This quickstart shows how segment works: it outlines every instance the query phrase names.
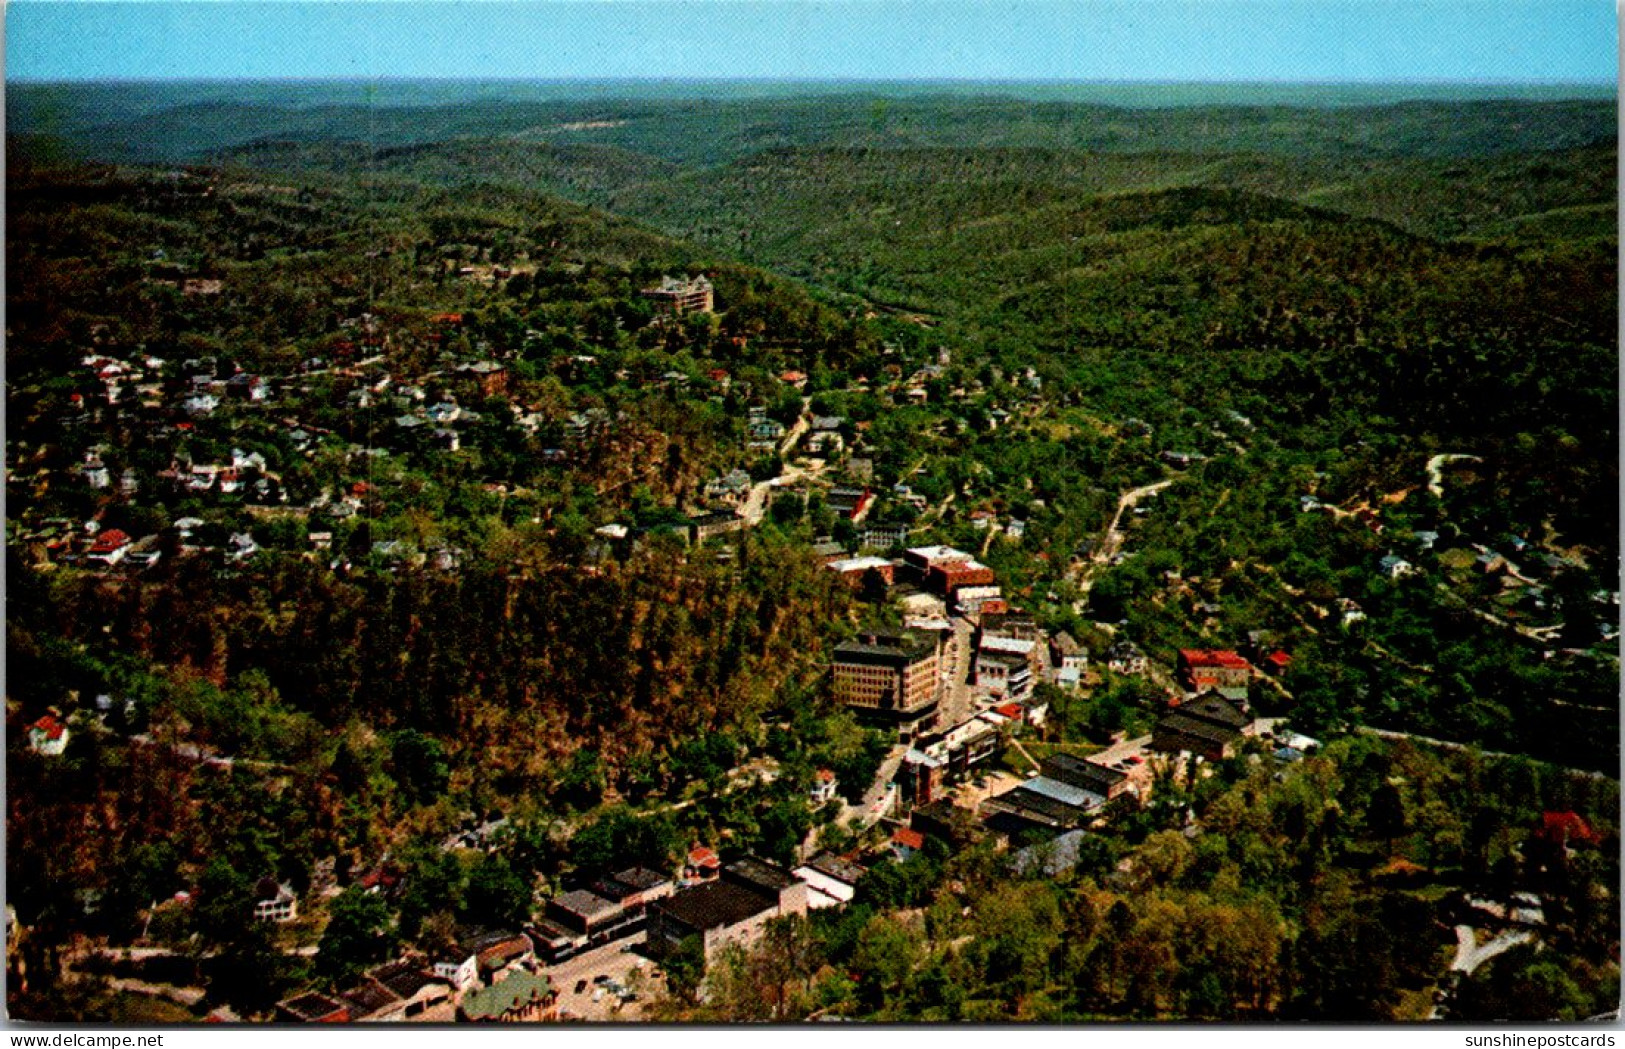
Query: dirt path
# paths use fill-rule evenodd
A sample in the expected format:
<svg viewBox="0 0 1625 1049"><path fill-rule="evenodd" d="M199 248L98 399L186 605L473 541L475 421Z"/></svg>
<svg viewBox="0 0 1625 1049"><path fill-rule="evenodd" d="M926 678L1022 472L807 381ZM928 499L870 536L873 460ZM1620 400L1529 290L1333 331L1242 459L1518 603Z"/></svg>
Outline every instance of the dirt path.
<svg viewBox="0 0 1625 1049"><path fill-rule="evenodd" d="M1074 609L1080 611L1092 586L1095 575L1099 568L1108 564L1120 551L1127 537L1120 527L1123 516L1142 500L1156 494L1183 478L1175 477L1130 490L1120 497L1116 510L1102 541L1089 558L1079 568L1077 582L1079 597Z"/></svg>
<svg viewBox="0 0 1625 1049"><path fill-rule="evenodd" d="M1443 453L1432 456L1427 462L1428 490L1437 498L1443 498L1442 473L1442 467L1448 462L1466 460L1481 462L1481 458L1474 455L1462 453Z"/></svg>

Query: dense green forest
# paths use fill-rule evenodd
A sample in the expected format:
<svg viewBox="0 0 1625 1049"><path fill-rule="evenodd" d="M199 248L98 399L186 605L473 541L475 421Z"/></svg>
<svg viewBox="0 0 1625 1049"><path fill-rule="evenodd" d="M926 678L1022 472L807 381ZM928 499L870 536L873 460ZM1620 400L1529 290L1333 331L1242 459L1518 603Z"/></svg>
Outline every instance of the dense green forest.
<svg viewBox="0 0 1625 1049"><path fill-rule="evenodd" d="M1154 804L1094 830L1064 873L1011 866L1011 843L979 834L871 868L853 905L778 926L754 952L677 980L647 1016L686 1020L1426 1019L1584 1018L1618 1005L1618 544L1617 163L1612 102L1491 100L1142 108L957 92L676 99L647 94L371 105L298 85L217 94L34 86L8 97L8 868L13 1016L122 1018L110 973L205 988L202 1004L257 1018L301 987L337 988L399 947L437 948L462 928L523 925L547 895L637 863L670 871L694 842L790 864L811 845L874 859L885 835L844 825L894 745L830 699L829 650L860 629L902 621L880 586L843 587L814 546L861 547L861 526L830 507L838 483L870 489L909 540L977 550L1014 604L1082 642L1099 675L1080 693L1042 687L1053 721L1026 743L1087 753L1149 728L1168 699L1158 677L1105 671L1108 651L1128 639L1164 668L1181 648L1269 645L1292 659L1253 703L1325 746L1287 767L1256 746L1200 779L1158 781ZM1465 977L1446 974L1470 893L1542 897L1541 947L1510 950ZM689 544L686 529L733 471L764 504L730 544ZM712 281L716 310L663 319L642 290L673 274ZM255 886L269 876L318 902L287 928L252 920ZM839 451L810 459L754 433L830 417ZM1576 813L1596 832L1593 847L1555 850L1540 828L1551 813ZM161 948L171 969L119 970L132 943ZM817 770L834 770L844 800L808 806ZM356 885L383 870L406 886L386 903ZM59 754L31 734L52 718L72 730Z"/></svg>

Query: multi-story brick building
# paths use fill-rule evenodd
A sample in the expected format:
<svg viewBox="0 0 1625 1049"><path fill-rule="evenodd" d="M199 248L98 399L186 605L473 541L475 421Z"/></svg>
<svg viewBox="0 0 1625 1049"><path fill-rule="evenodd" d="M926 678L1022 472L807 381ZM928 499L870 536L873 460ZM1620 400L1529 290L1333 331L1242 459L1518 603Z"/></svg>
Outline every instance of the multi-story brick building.
<svg viewBox="0 0 1625 1049"><path fill-rule="evenodd" d="M1232 690L1242 690L1243 695L1253 675L1253 669L1250 663L1235 651L1182 649L1178 654L1178 674L1190 692L1201 693L1212 689L1224 691L1228 697Z"/></svg>
<svg viewBox="0 0 1625 1049"><path fill-rule="evenodd" d="M911 737L922 728L929 728L937 711L940 694L940 640L924 633L907 631L873 631L836 646L833 662L834 698L863 715L895 724L904 737Z"/></svg>
<svg viewBox="0 0 1625 1049"><path fill-rule="evenodd" d="M691 279L663 276L660 285L640 290L640 295L653 303L657 313L675 316L693 312L713 313L714 305L714 289L708 278L702 275Z"/></svg>

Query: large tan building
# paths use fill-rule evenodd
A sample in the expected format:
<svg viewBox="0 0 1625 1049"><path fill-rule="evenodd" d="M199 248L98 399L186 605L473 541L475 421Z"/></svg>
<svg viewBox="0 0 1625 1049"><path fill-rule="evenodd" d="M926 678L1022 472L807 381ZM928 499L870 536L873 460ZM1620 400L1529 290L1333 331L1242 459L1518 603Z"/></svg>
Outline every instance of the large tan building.
<svg viewBox="0 0 1625 1049"><path fill-rule="evenodd" d="M647 948L653 957L665 958L679 950L690 937L698 941L709 965L723 947L734 945L747 949L754 944L769 921L779 917L806 914L809 901L809 885L776 865L751 857L726 866L718 878L683 890L651 904Z"/></svg>
<svg viewBox="0 0 1625 1049"><path fill-rule="evenodd" d="M836 646L833 662L833 689L836 700L863 714L895 724L908 737L934 722L940 696L940 640L930 635L907 631L872 631Z"/></svg>
<svg viewBox="0 0 1625 1049"><path fill-rule="evenodd" d="M653 303L657 313L671 315L680 315L692 312L713 313L714 303L713 286L706 276L702 275L691 279L663 276L660 285L640 290L640 295Z"/></svg>

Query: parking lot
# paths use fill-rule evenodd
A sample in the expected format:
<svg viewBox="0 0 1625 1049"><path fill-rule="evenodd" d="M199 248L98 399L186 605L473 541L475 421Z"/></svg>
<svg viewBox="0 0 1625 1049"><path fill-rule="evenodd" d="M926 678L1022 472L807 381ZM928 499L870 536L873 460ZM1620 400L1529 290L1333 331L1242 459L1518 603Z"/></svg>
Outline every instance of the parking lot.
<svg viewBox="0 0 1625 1049"><path fill-rule="evenodd" d="M664 981L654 975L660 967L639 953L646 934L638 933L626 939L609 944L543 970L550 977L560 993L558 1004L561 1020L630 1021L642 1019L649 1000L665 995ZM627 1001L623 994L636 994L635 1000ZM618 985L623 993L617 994L610 985Z"/></svg>

